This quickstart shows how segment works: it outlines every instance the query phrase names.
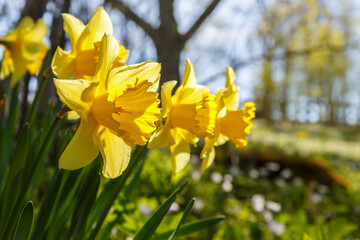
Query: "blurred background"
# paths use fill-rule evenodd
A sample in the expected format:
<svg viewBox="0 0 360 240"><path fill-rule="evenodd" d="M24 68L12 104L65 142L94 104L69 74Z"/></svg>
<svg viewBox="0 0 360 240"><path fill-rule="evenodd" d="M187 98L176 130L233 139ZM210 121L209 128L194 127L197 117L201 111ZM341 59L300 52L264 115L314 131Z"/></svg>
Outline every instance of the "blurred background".
<svg viewBox="0 0 360 240"><path fill-rule="evenodd" d="M240 88L241 105L249 100L256 103L256 118L245 150L239 151L229 143L217 149L215 164L205 173L201 173L199 155L202 145L194 149L191 164L178 176L172 176L169 156L158 150L150 152L141 174L143 181L138 182L139 192L132 205L123 203L122 195L113 213L113 239L126 238L126 232L142 224L158 205L178 184L181 179L191 179L183 200L172 207L172 212L166 221L164 229L177 223L176 214L191 197L197 198L193 218L199 218L224 214L228 219L216 228L196 235L192 239L308 239L351 239L360 235L360 194L360 127L360 51L360 2L356 0L196 0L126 0L26 0L0 0L0 36L13 29L22 17L28 15L36 19L42 17L49 28L46 44L54 52L57 46L70 50L69 37L64 34L61 13L69 12L79 18L86 24L93 13L100 6L104 6L113 21L114 35L130 52L128 65L148 60L156 60L162 64L162 82L181 79L186 57L193 62L199 83L208 86L213 94L225 86L225 71L227 66L233 67L237 75L236 83ZM36 80L26 75L20 84L22 108L26 110L36 91ZM50 80L41 104L55 106L57 101L55 89ZM62 142L58 139L55 143L53 155L45 167L53 171L60 152ZM128 213L127 218L115 218L117 213Z"/></svg>

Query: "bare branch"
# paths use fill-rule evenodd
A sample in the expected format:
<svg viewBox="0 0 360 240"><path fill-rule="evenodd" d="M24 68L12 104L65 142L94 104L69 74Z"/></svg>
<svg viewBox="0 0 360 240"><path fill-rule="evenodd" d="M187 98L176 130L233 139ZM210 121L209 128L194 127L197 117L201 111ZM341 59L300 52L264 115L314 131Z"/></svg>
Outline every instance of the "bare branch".
<svg viewBox="0 0 360 240"><path fill-rule="evenodd" d="M114 7L124 14L125 16L133 21L139 26L154 40L155 40L156 36L156 30L147 22L140 17L127 6L120 0L105 0L105 3L111 3L113 7Z"/></svg>
<svg viewBox="0 0 360 240"><path fill-rule="evenodd" d="M211 3L198 19L189 30L188 32L183 35L183 37L185 40L185 41L191 38L195 32L199 29L202 24L213 11L214 10L221 0L213 0Z"/></svg>

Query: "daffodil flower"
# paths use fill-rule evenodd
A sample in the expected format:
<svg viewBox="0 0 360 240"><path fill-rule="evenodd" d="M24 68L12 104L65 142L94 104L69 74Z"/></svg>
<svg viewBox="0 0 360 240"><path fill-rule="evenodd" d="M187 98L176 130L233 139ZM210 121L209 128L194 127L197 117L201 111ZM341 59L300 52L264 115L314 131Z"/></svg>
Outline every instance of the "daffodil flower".
<svg viewBox="0 0 360 240"><path fill-rule="evenodd" d="M214 133L217 105L214 101L214 96L210 94L207 87L197 84L195 73L192 63L187 59L182 83L172 97L172 91L176 84L176 81L171 81L164 83L161 89L162 107L161 117L166 123L158 128L149 141L148 147L151 149L156 148L170 147L173 172L176 174L185 167L190 158L190 148L188 142L196 146L199 139L208 136L212 136Z"/></svg>
<svg viewBox="0 0 360 240"><path fill-rule="evenodd" d="M245 103L242 109L238 110L239 100L239 88L235 86L235 74L232 68L228 66L227 71L227 77L225 89L220 90L216 95L216 101L218 106L215 130L214 129L215 134L205 138L205 145L200 155L203 160L201 169L204 171L211 165L215 158L215 151L214 146L218 146L223 144L227 141L230 140L235 143L236 147L242 150L247 144L245 137L250 134L250 129L252 125L251 121L255 116L255 104L252 102Z"/></svg>
<svg viewBox="0 0 360 240"><path fill-rule="evenodd" d="M70 14L62 14L64 22L64 31L69 35L71 43L71 52L65 51L62 48L58 47L55 53L51 64L52 70L56 77L60 78L69 79L71 76L74 79L82 79L91 80L95 72L98 63L100 46L100 41L104 34L105 33L112 34L113 30L113 26L110 18L106 11L101 7L96 10L96 11L91 18L88 24L85 26L82 21ZM119 49L117 56L113 64L113 68L121 66L125 66L129 51L123 46L118 43Z"/></svg>
<svg viewBox="0 0 360 240"><path fill-rule="evenodd" d="M24 17L15 29L4 37L0 37L0 44L4 45L4 50L0 73L0 79L4 79L11 74L10 84L11 88L15 86L23 75L28 71L31 75L35 75L40 69L44 58L48 50L44 43L42 43L42 39L46 36L47 30L46 24L40 19L35 23L31 17Z"/></svg>
<svg viewBox="0 0 360 240"><path fill-rule="evenodd" d="M158 106L157 91L161 67L159 63L150 61L135 65L125 66L111 69L119 51L119 45L112 35L105 34L101 42L99 60L94 76L91 80L80 79L76 80L67 80L55 79L54 82L61 100L81 117L80 126L69 144L62 154L59 161L59 167L71 170L82 168L87 165L96 158L100 150L104 163L102 172L105 177L114 178L120 175L127 167L130 157L132 147L136 144L145 145L151 134L156 129L155 122L159 119L160 113Z"/></svg>

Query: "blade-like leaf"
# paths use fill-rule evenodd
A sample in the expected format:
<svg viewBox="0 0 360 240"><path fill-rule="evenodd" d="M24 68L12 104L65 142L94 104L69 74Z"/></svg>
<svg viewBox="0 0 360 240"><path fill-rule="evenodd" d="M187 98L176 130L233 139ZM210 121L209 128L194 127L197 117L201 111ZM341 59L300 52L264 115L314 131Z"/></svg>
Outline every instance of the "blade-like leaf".
<svg viewBox="0 0 360 240"><path fill-rule="evenodd" d="M115 221L113 221L109 223L101 229L101 231L98 236L97 239L100 240L106 240L110 239L110 235L113 229L117 223L116 219Z"/></svg>
<svg viewBox="0 0 360 240"><path fill-rule="evenodd" d="M7 95L7 99L5 103L5 125L3 138L3 145L1 150L2 150L0 154L2 155L2 166L0 167L5 167L4 169L0 169L1 173L0 180L3 180L2 177L5 177L6 169L8 163L11 155L12 150L12 144L14 140L15 130L17 122L18 112L18 92L19 84L18 84L14 87L9 89Z"/></svg>
<svg viewBox="0 0 360 240"><path fill-rule="evenodd" d="M130 162L128 166L121 176L115 179L109 181L104 187L104 189L98 198L90 215L88 219L87 226L87 230L90 230L96 222L96 226L91 232L91 234L88 240L94 240L102 225L110 209L117 197L120 192L123 188L128 178L139 162L140 160L144 160L143 156L147 151L147 146L137 146L132 154Z"/></svg>
<svg viewBox="0 0 360 240"><path fill-rule="evenodd" d="M78 198L76 206L73 213L69 234L69 239L84 239L83 235L86 227L86 221L91 209L93 206L98 190L100 182L100 176L99 174L100 164L95 164L93 168L89 172L84 180L79 193L77 196Z"/></svg>
<svg viewBox="0 0 360 240"><path fill-rule="evenodd" d="M49 219L50 219L45 226L45 232L44 239L50 240L57 239L65 232L67 228L66 225L71 217L76 204L74 200L80 191L82 180L88 174L85 174L87 169L83 168L82 169L73 171L68 171L64 172L64 179L62 184L59 190L58 196L54 205L53 210Z"/></svg>
<svg viewBox="0 0 360 240"><path fill-rule="evenodd" d="M36 157L32 162L31 167L26 171L24 179L22 182L22 184L19 196L16 200L14 198L15 206L18 206L25 202L25 198L30 186L36 171L41 161L46 157L46 153L48 152L50 144L62 119L58 115L54 121L49 130ZM14 208L10 210L9 219L5 219L5 224L1 226L0 239L8 239L12 234L15 228L16 220L20 213L20 208Z"/></svg>
<svg viewBox="0 0 360 240"><path fill-rule="evenodd" d="M5 216L9 216L11 211L15 208L19 208L19 213L22 209L22 205L15 205L14 199L16 199L20 194L20 188L22 183L24 172L24 168L26 164L26 160L28 149L29 130L29 126L27 124L21 132L17 142L16 146L9 170L4 189L0 196L1 214L3 216L1 219L0 224L4 224L6 220Z"/></svg>
<svg viewBox="0 0 360 240"><path fill-rule="evenodd" d="M55 174L48 190L41 204L41 206L38 214L37 215L36 224L32 238L35 239L42 239L44 233L45 227L51 215L52 209L54 205L61 183L63 174L64 171L62 169L58 169Z"/></svg>
<svg viewBox="0 0 360 240"><path fill-rule="evenodd" d="M226 218L222 216L219 217L208 218L187 224L186 224L179 228L174 236L174 239L181 237L187 236L193 233L210 227L224 220ZM169 231L152 238L152 240L165 240L169 238L173 232L174 231Z"/></svg>
<svg viewBox="0 0 360 240"><path fill-rule="evenodd" d="M172 194L157 210L144 225L135 236L134 240L143 240L150 239L150 238L156 230L159 225L166 214L169 210L172 204L173 203L184 188L186 186L187 182L186 182Z"/></svg>
<svg viewBox="0 0 360 240"><path fill-rule="evenodd" d="M123 195L128 199L132 199L133 194L136 189L137 185L140 184L141 181L140 176L141 172L142 172L145 161L141 161L140 165L139 166L132 177L131 180L126 186L123 191Z"/></svg>
<svg viewBox="0 0 360 240"><path fill-rule="evenodd" d="M30 200L25 206L23 209L21 214L15 231L14 240L27 240L29 237L30 232L32 227L34 212L34 207L32 202Z"/></svg>
<svg viewBox="0 0 360 240"><path fill-rule="evenodd" d="M195 200L195 198L193 198L189 203L186 208L182 217L177 226L174 230L172 234L169 238L169 240L173 239L174 236L180 227L186 219L187 217L190 213L193 207Z"/></svg>

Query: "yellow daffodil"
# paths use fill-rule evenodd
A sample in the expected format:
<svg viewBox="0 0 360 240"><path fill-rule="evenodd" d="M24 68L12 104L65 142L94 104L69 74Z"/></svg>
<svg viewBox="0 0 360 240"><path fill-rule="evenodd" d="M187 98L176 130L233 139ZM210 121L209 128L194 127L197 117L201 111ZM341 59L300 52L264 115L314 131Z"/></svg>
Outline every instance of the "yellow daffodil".
<svg viewBox="0 0 360 240"><path fill-rule="evenodd" d="M31 17L24 17L15 29L4 37L0 37L0 44L4 45L5 51L4 49L0 73L0 79L4 79L11 74L10 86L12 87L16 85L20 79L27 71L32 75L36 74L39 71L48 48L42 43L42 39L46 36L47 30L46 24L40 19L35 23Z"/></svg>
<svg viewBox="0 0 360 240"><path fill-rule="evenodd" d="M148 147L151 149L155 148L170 147L173 171L175 174L185 167L190 158L190 148L188 143L195 145L200 138L213 135L214 131L217 107L214 101L214 96L210 94L207 87L201 85L197 85L196 77L192 63L187 59L182 83L172 97L172 91L176 84L176 81L170 81L165 83L161 88L162 108L161 116L165 123L164 125L158 128L149 141Z"/></svg>
<svg viewBox="0 0 360 240"><path fill-rule="evenodd" d="M105 34L101 42L99 60L94 76L91 80L80 79L76 80L65 80L55 79L54 82L61 100L81 117L80 126L69 144L62 154L59 161L59 167L71 170L82 168L95 159L100 151L104 161L102 173L105 177L114 178L120 175L126 168L130 159L131 149L135 144L145 145L151 134L156 129L155 122L159 120L160 112L158 106L157 91L161 67L159 63L150 61L135 65L112 68L114 62L118 55L119 49L118 43L112 35Z"/></svg>
<svg viewBox="0 0 360 240"><path fill-rule="evenodd" d="M85 26L82 21L70 14L62 14L64 22L64 31L69 35L71 43L71 52L65 51L59 47L57 49L52 60L51 66L53 72L56 77L66 79L73 77L73 79L82 79L91 80L95 72L99 58L100 41L104 34L112 34L113 30L113 26L110 18L106 11L101 6L93 15L87 25ZM128 50L118 42L119 47L119 51L113 64L113 68L126 65L126 61L128 57Z"/></svg>
<svg viewBox="0 0 360 240"><path fill-rule="evenodd" d="M202 171L207 169L215 159L215 151L214 146L218 146L223 144L230 139L239 149L243 149L247 144L245 137L249 135L252 124L251 121L255 116L255 104L252 102L245 103L242 109L238 110L239 100L239 88L235 86L235 74L232 68L228 66L227 71L226 88L221 90L216 94L216 100L218 108L217 111L216 126L214 131L214 135L205 138L205 145L200 156L203 160L202 165Z"/></svg>

